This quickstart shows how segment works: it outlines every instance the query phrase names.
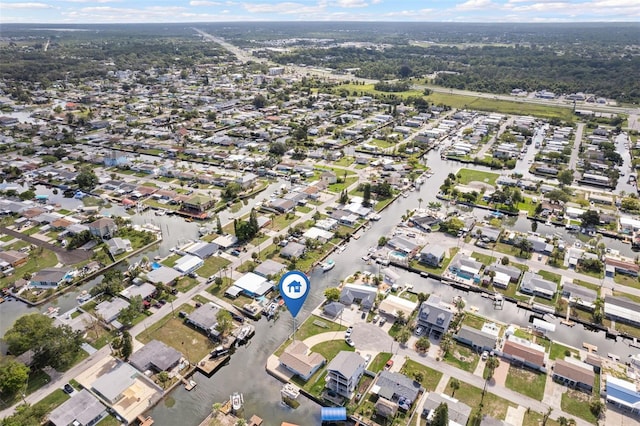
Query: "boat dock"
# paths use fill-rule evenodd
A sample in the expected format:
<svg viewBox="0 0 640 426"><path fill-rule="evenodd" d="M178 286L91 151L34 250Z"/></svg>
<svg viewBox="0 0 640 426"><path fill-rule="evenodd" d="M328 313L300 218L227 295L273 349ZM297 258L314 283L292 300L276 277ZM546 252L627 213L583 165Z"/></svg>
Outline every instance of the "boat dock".
<svg viewBox="0 0 640 426"><path fill-rule="evenodd" d="M207 354L204 359L199 362L196 367L199 371L209 377L222 366L227 363L230 358L229 354L218 357L212 358L212 355Z"/></svg>
<svg viewBox="0 0 640 426"><path fill-rule="evenodd" d="M181 378L182 383L183 383L186 390L189 391L193 390L197 385L197 383L193 380L188 380L184 378Z"/></svg>
<svg viewBox="0 0 640 426"><path fill-rule="evenodd" d="M152 417L151 416L147 416L146 418L141 415L137 417L137 420L139 424L139 426L152 426L154 423L154 421Z"/></svg>

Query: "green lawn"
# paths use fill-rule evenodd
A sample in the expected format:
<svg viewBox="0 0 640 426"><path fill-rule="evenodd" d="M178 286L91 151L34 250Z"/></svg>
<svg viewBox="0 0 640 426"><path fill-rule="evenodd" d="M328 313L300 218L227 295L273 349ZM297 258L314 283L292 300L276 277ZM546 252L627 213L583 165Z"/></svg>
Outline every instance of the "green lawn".
<svg viewBox="0 0 640 426"><path fill-rule="evenodd" d="M494 251L514 256L523 259L527 259L531 258L531 253L521 252L520 249L512 245L499 242L494 244Z"/></svg>
<svg viewBox="0 0 640 426"><path fill-rule="evenodd" d="M449 249L449 256L444 259L441 266L437 268L431 267L418 262L417 260L410 261L410 266L419 270L428 272L433 274L440 275L445 271L448 266L450 262L455 256L460 249L457 247L453 247Z"/></svg>
<svg viewBox="0 0 640 426"><path fill-rule="evenodd" d="M174 313L169 314L148 328L137 336L138 340L143 343L147 343L152 340L159 340L179 351L189 358L190 362L194 363L198 362L215 347L214 343L204 334L185 324L183 320L177 317L179 311L192 312L195 308L191 305L185 304L176 308Z"/></svg>
<svg viewBox="0 0 640 426"><path fill-rule="evenodd" d="M368 370L376 373L382 371L388 360L392 358L392 353L380 352L373 359L367 368Z"/></svg>
<svg viewBox="0 0 640 426"><path fill-rule="evenodd" d="M485 265L489 265L495 262L496 258L492 256L476 252L472 252L471 257L472 257L477 261L482 263Z"/></svg>
<svg viewBox="0 0 640 426"><path fill-rule="evenodd" d="M549 355L550 360L560 359L564 359L567 354L565 353L569 352L569 356L573 356L579 353L575 350L556 342L552 342L550 350Z"/></svg>
<svg viewBox="0 0 640 426"><path fill-rule="evenodd" d="M173 254L159 262L163 265L171 268L175 266L176 263L181 256L178 254Z"/></svg>
<svg viewBox="0 0 640 426"><path fill-rule="evenodd" d="M477 170L462 168L456 174L456 176L459 176L455 182L466 185L471 182L477 181L478 182L484 182L494 186L497 179L500 175L495 173Z"/></svg>
<svg viewBox="0 0 640 426"><path fill-rule="evenodd" d="M459 388L453 397L466 404L474 409L480 406L481 399L483 403L483 413L491 416L497 419L504 419L506 415L507 409L510 406L517 408L516 404L510 402L487 391L485 394L484 399L482 399L482 389L473 386L466 383L461 382ZM450 389L448 382L446 388L446 389Z"/></svg>
<svg viewBox="0 0 640 426"><path fill-rule="evenodd" d="M573 279L573 283L595 291L599 293L600 289L600 285L585 281L577 279Z"/></svg>
<svg viewBox="0 0 640 426"><path fill-rule="evenodd" d="M43 249L41 254L37 255L30 255L26 263L16 268L13 275L1 278L0 281L0 285L4 286L9 283L14 282L18 277L22 277L26 274L32 274L43 268L52 267L58 263L58 260L54 252L46 249Z"/></svg>
<svg viewBox="0 0 640 426"><path fill-rule="evenodd" d="M597 424L597 419L591 412L589 408L590 395L576 390L569 389L564 393L562 394L561 409L567 413L583 419L593 424Z"/></svg>
<svg viewBox="0 0 640 426"><path fill-rule="evenodd" d="M640 288L640 283L637 277L631 277L626 275L620 274L616 274L614 277L614 281L619 284L635 288Z"/></svg>
<svg viewBox="0 0 640 426"><path fill-rule="evenodd" d="M203 266L199 267L197 272L199 276L207 278L217 273L232 262L222 257L216 256L214 255L204 260Z"/></svg>
<svg viewBox="0 0 640 426"><path fill-rule="evenodd" d="M451 349L444 357L444 361L456 367L469 372L474 372L479 360L479 355L467 347L454 342Z"/></svg>
<svg viewBox="0 0 640 426"><path fill-rule="evenodd" d="M543 414L529 410L524 413L525 415L523 421L522 426L540 426L543 421ZM561 426L558 422L552 419L547 419L546 426Z"/></svg>
<svg viewBox="0 0 640 426"><path fill-rule="evenodd" d="M531 371L512 366L510 366L509 369L505 384L506 387L522 394L541 401L544 395L544 391L546 382L546 375L541 373L535 373Z"/></svg>
<svg viewBox="0 0 640 426"><path fill-rule="evenodd" d="M483 325L486 321L486 319L480 316L467 312L465 312L463 320L463 324L464 324L475 329L481 330Z"/></svg>
<svg viewBox="0 0 640 426"><path fill-rule="evenodd" d="M537 273L545 279L549 281L551 281L557 284L560 284L561 280L561 275L549 271L543 270L541 270Z"/></svg>
<svg viewBox="0 0 640 426"><path fill-rule="evenodd" d="M417 374L422 375L422 379L420 382L428 392L435 390L439 382L442 377L442 373L421 364L411 359L407 359L400 372L410 378L415 379Z"/></svg>
<svg viewBox="0 0 640 426"><path fill-rule="evenodd" d="M295 331L295 339L298 340L303 341L308 338L315 335L327 332L336 332L336 339L343 339L344 335L343 333L347 327L320 317L312 315ZM284 350L292 341L287 340L273 353L278 356L282 354Z"/></svg>
<svg viewBox="0 0 640 426"><path fill-rule="evenodd" d="M342 335L339 340L333 340L324 342L316 345L311 348L311 352L315 352L321 354L329 363L340 351L355 351L355 348L347 345Z"/></svg>

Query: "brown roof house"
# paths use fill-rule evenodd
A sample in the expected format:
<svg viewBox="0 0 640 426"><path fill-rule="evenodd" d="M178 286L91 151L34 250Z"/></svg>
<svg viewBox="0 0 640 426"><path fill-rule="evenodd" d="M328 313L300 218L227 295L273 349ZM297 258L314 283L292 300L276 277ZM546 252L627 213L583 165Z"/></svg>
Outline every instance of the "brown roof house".
<svg viewBox="0 0 640 426"><path fill-rule="evenodd" d="M27 262L28 258L28 254L20 252L13 250L8 250L6 251L0 252L0 259L7 262L14 268L19 266Z"/></svg>
<svg viewBox="0 0 640 426"><path fill-rule="evenodd" d="M279 359L281 365L306 381L320 368L326 363L326 359L321 354L310 352L308 347L301 341L295 341L287 347Z"/></svg>
<svg viewBox="0 0 640 426"><path fill-rule="evenodd" d="M513 335L509 335L508 339L505 343L502 351L504 358L510 361L513 365L525 367L542 372L546 372L545 367L545 352L544 347L541 346L528 341L528 340L519 338Z"/></svg>
<svg viewBox="0 0 640 426"><path fill-rule="evenodd" d="M593 367L580 361L574 359L568 358L568 360L557 360L553 368L553 372L552 376L553 380L566 386L582 390L590 394L592 394L595 377Z"/></svg>
<svg viewBox="0 0 640 426"><path fill-rule="evenodd" d="M102 239L108 239L112 237L117 229L117 225L113 219L105 217L102 217L88 224L89 229L92 235L99 237Z"/></svg>

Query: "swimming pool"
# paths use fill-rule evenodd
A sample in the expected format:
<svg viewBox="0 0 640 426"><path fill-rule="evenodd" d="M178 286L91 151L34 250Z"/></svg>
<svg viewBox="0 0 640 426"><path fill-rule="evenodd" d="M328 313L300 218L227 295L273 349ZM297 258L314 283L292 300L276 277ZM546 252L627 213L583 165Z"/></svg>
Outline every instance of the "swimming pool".
<svg viewBox="0 0 640 426"><path fill-rule="evenodd" d="M405 259L407 256L407 254L402 252L396 251L392 251L391 250L390 255L396 257L403 259Z"/></svg>
<svg viewBox="0 0 640 426"><path fill-rule="evenodd" d="M162 265L156 262L153 262L151 265L152 270L154 270L159 269Z"/></svg>

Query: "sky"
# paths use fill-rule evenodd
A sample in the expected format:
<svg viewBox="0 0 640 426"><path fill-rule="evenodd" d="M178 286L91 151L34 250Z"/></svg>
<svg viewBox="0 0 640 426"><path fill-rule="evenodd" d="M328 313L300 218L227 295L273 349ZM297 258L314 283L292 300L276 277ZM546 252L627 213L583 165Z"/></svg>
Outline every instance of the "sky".
<svg viewBox="0 0 640 426"><path fill-rule="evenodd" d="M0 0L0 23L131 23L154 22L221 22L244 21L415 21L438 22L545 22L640 21L640 0L461 0L293 0L289 1L273 0L230 1L220 0L38 0L34 1Z"/></svg>

